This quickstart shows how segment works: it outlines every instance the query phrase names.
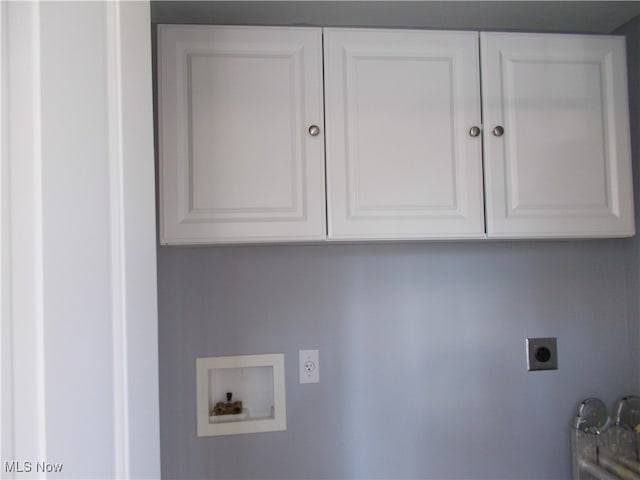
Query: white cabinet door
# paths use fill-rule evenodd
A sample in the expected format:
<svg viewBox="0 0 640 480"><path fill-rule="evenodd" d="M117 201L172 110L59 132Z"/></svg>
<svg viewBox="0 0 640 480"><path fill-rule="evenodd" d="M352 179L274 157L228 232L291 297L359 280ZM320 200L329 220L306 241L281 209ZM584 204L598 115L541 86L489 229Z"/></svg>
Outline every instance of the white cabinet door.
<svg viewBox="0 0 640 480"><path fill-rule="evenodd" d="M624 38L619 37L536 34L483 33L481 37L483 101L485 131L484 144L488 235L495 237L625 236L634 234ZM504 129L503 136L495 136L492 132L497 125Z"/></svg>
<svg viewBox="0 0 640 480"><path fill-rule="evenodd" d="M160 25L159 30L159 81L161 242L168 244L252 242L321 239L325 237L324 174L324 137L322 129L315 137L307 132L311 125L323 126L321 29L315 28L239 27L213 26L176 26Z"/></svg>
<svg viewBox="0 0 640 480"><path fill-rule="evenodd" d="M363 239L480 237L484 235L482 181L481 138L469 136L470 129L481 123L477 32L434 32L403 30L325 29L325 93L326 99L328 227L329 239Z"/></svg>

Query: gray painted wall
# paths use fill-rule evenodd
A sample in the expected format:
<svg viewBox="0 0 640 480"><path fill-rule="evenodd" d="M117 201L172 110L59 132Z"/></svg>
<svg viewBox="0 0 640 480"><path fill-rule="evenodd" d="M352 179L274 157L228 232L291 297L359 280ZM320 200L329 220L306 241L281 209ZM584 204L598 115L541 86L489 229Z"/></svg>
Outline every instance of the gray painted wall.
<svg viewBox="0 0 640 480"><path fill-rule="evenodd" d="M162 469L164 478L277 479L448 478L561 478L570 477L569 424L577 403L589 396L598 396L612 406L617 398L640 389L640 329L639 304L640 240L545 242L459 242L364 245L273 246L159 249L159 317ZM202 356L285 352L288 431L201 439L195 436L195 357ZM558 336L560 370L527 373L523 339L529 336ZM298 349L320 349L321 383L316 385L299 385L297 375ZM637 87L640 74L638 35L640 18L621 30L629 35L630 75ZM631 87L636 180L640 171L637 88Z"/></svg>
<svg viewBox="0 0 640 480"><path fill-rule="evenodd" d="M634 179L636 230L638 234L626 243L627 288L629 293L629 308L630 338L637 342L640 337L640 16L618 29L616 33L626 35L629 83L630 126L631 130L632 153L634 160ZM630 361L636 365L640 365L640 343L636 343ZM640 392L640 375L638 375L636 391Z"/></svg>
<svg viewBox="0 0 640 480"><path fill-rule="evenodd" d="M591 0L587 2L573 1L540 1L514 0L481 1L473 0L441 1L403 1L399 0L351 1L315 1L311 0L295 1L254 1L152 0L152 23L289 25L297 24L323 26L349 26L478 30L501 30L609 33L640 13L640 3L631 1Z"/></svg>
<svg viewBox="0 0 640 480"><path fill-rule="evenodd" d="M202 248L160 248L159 256L161 412L162 466L164 478L566 478L570 475L569 424L577 403L588 396L598 396L612 405L616 399L637 387L638 368L631 361L625 280L625 240L570 242L498 242ZM285 352L286 364L288 431L201 439L195 437L195 357L204 356ZM558 336L560 370L527 373L524 340L527 336ZM321 381L318 385L299 385L297 375L298 349L320 349Z"/></svg>

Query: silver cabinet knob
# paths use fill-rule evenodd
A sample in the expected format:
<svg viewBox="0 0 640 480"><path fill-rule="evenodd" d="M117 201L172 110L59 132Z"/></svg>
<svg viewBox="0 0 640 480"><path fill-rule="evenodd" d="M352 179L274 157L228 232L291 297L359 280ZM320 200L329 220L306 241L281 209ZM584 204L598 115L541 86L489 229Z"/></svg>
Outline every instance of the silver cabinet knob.
<svg viewBox="0 0 640 480"><path fill-rule="evenodd" d="M480 135L481 131L481 129L477 126L472 126L469 131L469 135L472 137L477 137Z"/></svg>
<svg viewBox="0 0 640 480"><path fill-rule="evenodd" d="M316 125L311 125L308 129L309 134L312 136L317 136L320 132L320 128Z"/></svg>
<svg viewBox="0 0 640 480"><path fill-rule="evenodd" d="M499 125L493 128L495 129L492 130L492 134L497 137L501 137L504 133L504 128L501 126Z"/></svg>

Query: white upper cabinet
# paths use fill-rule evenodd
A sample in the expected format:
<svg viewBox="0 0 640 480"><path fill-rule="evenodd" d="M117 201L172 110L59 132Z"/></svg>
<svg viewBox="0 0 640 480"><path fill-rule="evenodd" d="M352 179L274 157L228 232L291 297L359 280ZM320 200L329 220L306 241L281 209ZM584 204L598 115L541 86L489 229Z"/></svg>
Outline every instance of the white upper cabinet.
<svg viewBox="0 0 640 480"><path fill-rule="evenodd" d="M483 94L485 185L487 207L487 232L490 237L553 237L626 236L634 233L626 70L624 37L535 34L481 33L481 54Z"/></svg>
<svg viewBox="0 0 640 480"><path fill-rule="evenodd" d="M399 239L620 237L634 235L632 179L624 38L613 36L329 28L160 25L158 63L161 244L176 244Z"/></svg>
<svg viewBox="0 0 640 480"><path fill-rule="evenodd" d="M161 244L265 242L278 241L318 240L326 237L324 178L324 153L322 75L322 30L316 28L237 27L215 26L176 26L160 25L159 33L158 81L159 85L160 205ZM320 126L315 136L307 132L312 125Z"/></svg>
<svg viewBox="0 0 640 480"><path fill-rule="evenodd" d="M484 231L482 181L482 139L469 134L470 129L481 125L478 49L478 34L473 32L436 32L401 30L325 29L324 40L328 215L328 233L330 239L367 239L483 237Z"/></svg>

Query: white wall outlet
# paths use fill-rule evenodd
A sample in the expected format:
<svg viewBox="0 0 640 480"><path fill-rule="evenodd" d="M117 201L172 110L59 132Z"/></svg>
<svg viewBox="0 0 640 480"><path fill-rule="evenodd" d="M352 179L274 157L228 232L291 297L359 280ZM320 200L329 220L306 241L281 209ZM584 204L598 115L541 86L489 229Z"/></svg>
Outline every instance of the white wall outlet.
<svg viewBox="0 0 640 480"><path fill-rule="evenodd" d="M299 359L300 383L319 383L319 350L299 350Z"/></svg>

